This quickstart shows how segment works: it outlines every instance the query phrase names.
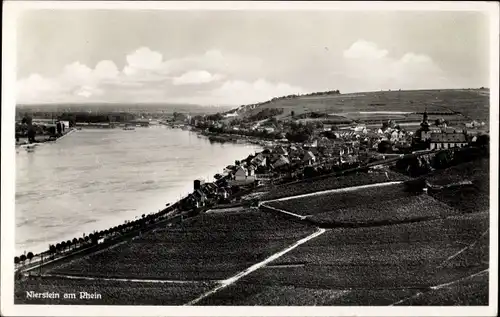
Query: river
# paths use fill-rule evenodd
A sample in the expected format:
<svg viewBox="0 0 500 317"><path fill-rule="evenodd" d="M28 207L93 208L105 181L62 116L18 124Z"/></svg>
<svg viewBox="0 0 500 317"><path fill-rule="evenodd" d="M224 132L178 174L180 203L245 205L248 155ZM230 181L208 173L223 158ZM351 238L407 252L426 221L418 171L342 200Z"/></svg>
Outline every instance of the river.
<svg viewBox="0 0 500 317"><path fill-rule="evenodd" d="M192 132L158 126L127 131L120 129L86 129L77 131L54 143L40 145L33 153L20 148L16 149L16 194L15 199L16 241L16 255L26 251L40 252L47 249L48 245L88 234L95 230L102 230L164 208L166 203L172 203L193 190L193 180L197 178L212 180L215 173L220 173L224 167L259 150L256 145L210 143L207 139Z"/></svg>

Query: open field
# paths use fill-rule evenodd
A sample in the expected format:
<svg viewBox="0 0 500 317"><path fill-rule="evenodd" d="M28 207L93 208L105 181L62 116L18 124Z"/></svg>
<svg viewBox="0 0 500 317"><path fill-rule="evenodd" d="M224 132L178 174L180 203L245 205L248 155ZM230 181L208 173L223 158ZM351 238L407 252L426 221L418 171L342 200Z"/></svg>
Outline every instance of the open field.
<svg viewBox="0 0 500 317"><path fill-rule="evenodd" d="M317 238L293 250L274 262L248 276L241 281L206 298L199 304L204 305L310 305L390 305L421 292L427 294L436 285L436 298L442 298L446 304L453 305L460 301L464 305L487 305L487 280L474 281L466 278L488 268L488 244L484 237L489 224L488 213L478 213L465 216L454 216L446 219L378 227L333 229ZM432 299L432 293L426 303L437 305L441 303ZM478 295L469 299L465 296L478 289ZM462 280L469 287L453 282ZM481 256L476 256L479 248ZM445 283L452 283L448 288Z"/></svg>
<svg viewBox="0 0 500 317"><path fill-rule="evenodd" d="M314 228L304 224L283 219L279 215L257 212L222 214L211 213L198 216L171 227L148 233L129 242L58 266L46 273L90 276L187 280L207 280L224 279L262 260L313 232Z"/></svg>
<svg viewBox="0 0 500 317"><path fill-rule="evenodd" d="M330 176L320 179L310 180L306 180L299 182L277 186L271 189L263 195L262 200L270 200L285 197L310 193L318 191L364 185L386 182L393 181L402 181L409 180L410 178L402 174L391 171L385 171L375 170L370 173L364 172L359 172L341 176Z"/></svg>
<svg viewBox="0 0 500 317"><path fill-rule="evenodd" d="M45 277L42 279L31 279L21 282L16 282L15 293L15 304L55 304L90 305L182 305L193 298L213 287L214 283L205 282L184 284L168 283L149 283L99 280L80 280L55 277ZM41 292L55 292L60 294L60 299L25 298L28 291ZM101 295L101 299L89 299L87 300L79 299L80 292L97 293ZM77 298L73 299L65 299L62 297L64 293L75 293Z"/></svg>
<svg viewBox="0 0 500 317"><path fill-rule="evenodd" d="M445 113L459 113L470 119L488 121L489 115L489 95L489 91L476 89L466 90L430 90L396 91L365 92L361 93L323 96L308 96L289 99L283 99L264 104L244 113L245 117L255 114L265 108L284 108L284 113L277 118L289 116L292 110L297 115L308 112L333 113L385 111L406 112L424 112L422 111Z"/></svg>

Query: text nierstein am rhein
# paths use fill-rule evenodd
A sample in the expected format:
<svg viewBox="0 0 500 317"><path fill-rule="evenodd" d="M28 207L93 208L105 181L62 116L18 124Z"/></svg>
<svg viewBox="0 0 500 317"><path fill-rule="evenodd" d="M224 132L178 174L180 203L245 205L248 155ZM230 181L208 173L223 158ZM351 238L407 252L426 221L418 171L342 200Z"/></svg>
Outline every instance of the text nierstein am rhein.
<svg viewBox="0 0 500 317"><path fill-rule="evenodd" d="M26 299L79 299L83 300L102 299L102 295L98 293L91 293L83 291L74 293L63 293L61 294L57 292L44 292L26 291Z"/></svg>

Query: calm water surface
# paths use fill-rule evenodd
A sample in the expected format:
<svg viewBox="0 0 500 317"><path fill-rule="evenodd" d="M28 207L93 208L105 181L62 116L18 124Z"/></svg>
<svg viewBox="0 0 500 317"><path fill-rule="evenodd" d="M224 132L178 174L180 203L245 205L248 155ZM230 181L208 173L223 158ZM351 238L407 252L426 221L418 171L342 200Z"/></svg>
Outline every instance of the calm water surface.
<svg viewBox="0 0 500 317"><path fill-rule="evenodd" d="M52 144L43 144L30 153L23 149L17 149L16 162L16 253L27 251L39 252L47 249L49 243L55 243L120 224L125 220L132 220L146 213L155 212L164 207L166 203L172 203L191 191L194 179L201 178L213 180L213 174L222 172L224 167L260 149L256 146L235 144L212 144L205 138L200 138L192 132L170 129L163 127L151 127L127 131L119 129L83 130L77 131Z"/></svg>

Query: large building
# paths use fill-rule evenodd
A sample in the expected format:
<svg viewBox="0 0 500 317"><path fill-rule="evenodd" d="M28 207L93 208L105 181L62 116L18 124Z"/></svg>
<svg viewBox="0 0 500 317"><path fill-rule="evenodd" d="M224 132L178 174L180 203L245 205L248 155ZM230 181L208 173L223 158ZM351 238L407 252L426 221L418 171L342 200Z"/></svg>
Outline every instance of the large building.
<svg viewBox="0 0 500 317"><path fill-rule="evenodd" d="M428 121L427 111L425 111L423 115L423 119L420 125L421 127L415 134L415 138L418 142L427 144L427 148L431 150L435 150L444 149L467 146L468 144L468 137L465 131L458 131L453 129L447 128L435 127L431 127Z"/></svg>
<svg viewBox="0 0 500 317"><path fill-rule="evenodd" d="M445 149L459 147L463 147L468 145L467 139L467 135L464 133L432 133L430 136L430 150L439 149Z"/></svg>

